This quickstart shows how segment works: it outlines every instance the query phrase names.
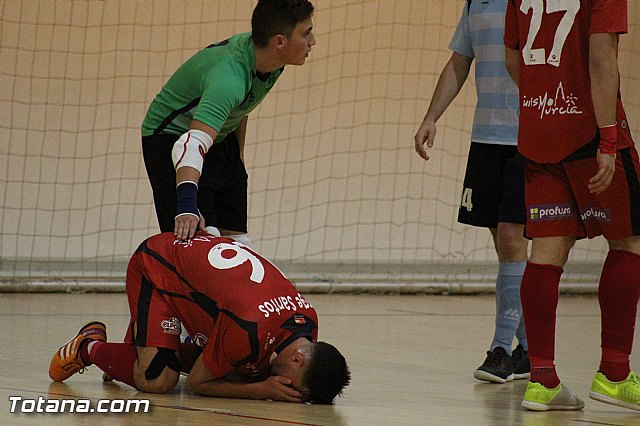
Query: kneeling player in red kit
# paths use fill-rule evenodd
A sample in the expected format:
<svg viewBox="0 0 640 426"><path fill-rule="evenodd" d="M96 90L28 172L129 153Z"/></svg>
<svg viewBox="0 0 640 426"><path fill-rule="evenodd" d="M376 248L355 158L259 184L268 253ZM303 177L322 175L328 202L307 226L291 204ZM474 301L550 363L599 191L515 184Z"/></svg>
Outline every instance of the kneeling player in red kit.
<svg viewBox="0 0 640 426"><path fill-rule="evenodd" d="M55 382L61 382L93 363L104 371L106 378L121 381L145 392L164 393L175 387L181 372L187 373L186 386L197 394L227 398L268 399L292 402L332 403L350 381L350 373L343 356L333 345L317 341L318 321L316 311L276 267L249 248L233 240L200 232L192 239L184 241L175 238L172 233L162 233L145 240L134 253L129 263L126 280L126 287L131 316L124 343L111 343L106 341L106 326L100 322L92 322L82 327L77 335L55 353L50 365L49 375ZM182 326L192 338L192 342L182 343L180 337Z"/></svg>

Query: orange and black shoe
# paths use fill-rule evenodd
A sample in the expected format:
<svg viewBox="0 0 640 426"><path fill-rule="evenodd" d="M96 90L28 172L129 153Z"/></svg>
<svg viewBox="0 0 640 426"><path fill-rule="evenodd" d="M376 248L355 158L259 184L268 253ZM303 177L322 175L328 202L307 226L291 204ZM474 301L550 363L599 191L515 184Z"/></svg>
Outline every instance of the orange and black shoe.
<svg viewBox="0 0 640 426"><path fill-rule="evenodd" d="M49 373L50 378L56 382L61 382L78 372L82 373L86 366L80 356L80 349L82 345L86 340L101 341L106 341L106 325L100 322L94 321L83 326L79 331L77 335L58 350L54 354L50 364Z"/></svg>

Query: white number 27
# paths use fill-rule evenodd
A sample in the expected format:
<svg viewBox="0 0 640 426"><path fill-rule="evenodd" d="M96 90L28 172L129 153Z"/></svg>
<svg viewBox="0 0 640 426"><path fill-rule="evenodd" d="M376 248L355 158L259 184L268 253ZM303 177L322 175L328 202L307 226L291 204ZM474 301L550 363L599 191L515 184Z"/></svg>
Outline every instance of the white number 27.
<svg viewBox="0 0 640 426"><path fill-rule="evenodd" d="M559 67L562 50L580 7L580 0L546 0L546 13L548 14L557 12L566 11L556 30L552 49L547 58L545 48L532 49L533 44L541 26L543 16L545 12L545 2L542 0L523 0L520 9L523 13L528 14L530 9L533 9L527 41L522 51L523 58L526 65L539 65L547 63L554 66Z"/></svg>

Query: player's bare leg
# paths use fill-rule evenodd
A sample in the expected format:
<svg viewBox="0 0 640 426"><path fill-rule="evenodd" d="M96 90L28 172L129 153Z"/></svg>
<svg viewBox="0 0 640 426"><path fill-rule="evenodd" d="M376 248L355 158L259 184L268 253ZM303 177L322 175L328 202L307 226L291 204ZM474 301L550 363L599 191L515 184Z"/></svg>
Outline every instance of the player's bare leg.
<svg viewBox="0 0 640 426"><path fill-rule="evenodd" d="M134 365L133 375L137 389L141 391L152 393L166 393L175 387L178 382L180 376L179 372L172 369L168 364L171 364L171 359L175 356L175 352L164 348L148 347L137 347L138 359Z"/></svg>

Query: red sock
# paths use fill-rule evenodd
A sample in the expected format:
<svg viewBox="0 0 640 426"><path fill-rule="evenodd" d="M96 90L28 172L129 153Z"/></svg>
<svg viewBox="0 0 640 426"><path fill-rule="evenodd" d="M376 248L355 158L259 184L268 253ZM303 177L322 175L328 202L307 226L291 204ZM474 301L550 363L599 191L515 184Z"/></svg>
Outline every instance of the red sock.
<svg viewBox="0 0 640 426"><path fill-rule="evenodd" d="M202 351L196 344L192 343L180 343L178 351L178 357L180 361L180 370L185 373L189 373L195 362L200 355Z"/></svg>
<svg viewBox="0 0 640 426"><path fill-rule="evenodd" d="M625 380L630 372L629 359L633 343L638 301L640 294L640 256L630 252L617 250L611 250L606 258L599 283L598 296L601 312L601 328L602 356L599 370L611 381L615 382Z"/></svg>
<svg viewBox="0 0 640 426"><path fill-rule="evenodd" d="M133 375L133 368L138 356L136 346L132 343L115 343L97 342L91 349L89 355L93 363L110 376L135 388L136 387Z"/></svg>
<svg viewBox="0 0 640 426"><path fill-rule="evenodd" d="M86 340L81 343L79 353L80 358L86 367L92 364L92 362L89 355L88 348L89 343L93 342L93 340Z"/></svg>
<svg viewBox="0 0 640 426"><path fill-rule="evenodd" d="M623 381L627 378L630 371L630 364L628 355L625 354L621 356L619 361L604 360L607 358L615 358L616 354L611 353L616 351L607 350L603 348L602 353L602 358L599 367L599 371L606 376L607 379L612 382L618 382Z"/></svg>
<svg viewBox="0 0 640 426"><path fill-rule="evenodd" d="M538 382L550 389L557 387L560 383L555 367L542 368L538 367L536 368L532 368L530 374L530 381L534 382Z"/></svg>
<svg viewBox="0 0 640 426"><path fill-rule="evenodd" d="M558 301L558 291L560 279L563 269L552 265L544 265L528 262L522 279L520 292L522 308L528 343L528 353L531 364L531 381L539 382L548 388L555 388L560 382L556 372L554 363L555 341L556 312Z"/></svg>

